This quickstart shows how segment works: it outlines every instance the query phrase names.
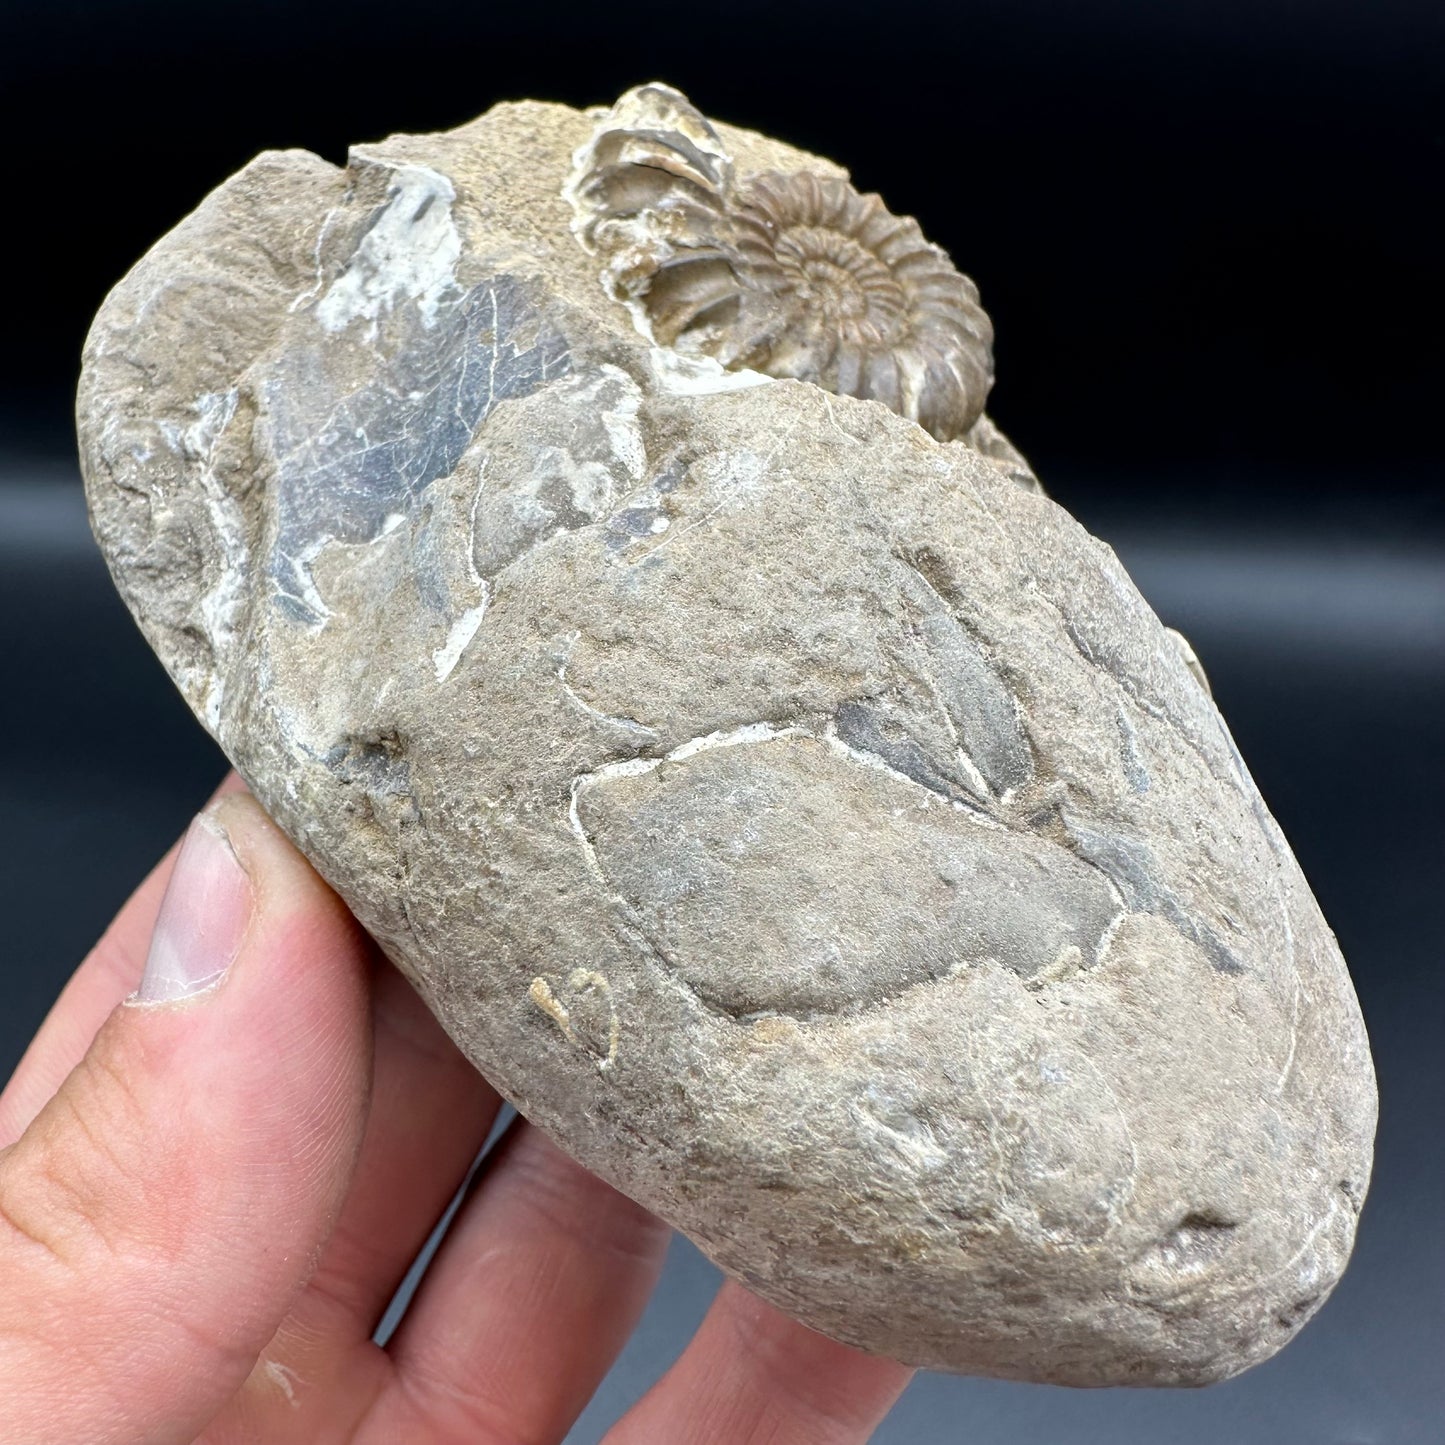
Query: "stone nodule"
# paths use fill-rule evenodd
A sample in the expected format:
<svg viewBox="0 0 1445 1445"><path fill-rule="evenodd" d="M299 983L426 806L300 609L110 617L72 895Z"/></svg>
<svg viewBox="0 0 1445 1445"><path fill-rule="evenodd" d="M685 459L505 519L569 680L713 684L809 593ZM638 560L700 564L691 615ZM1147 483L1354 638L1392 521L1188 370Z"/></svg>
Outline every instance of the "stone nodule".
<svg viewBox="0 0 1445 1445"><path fill-rule="evenodd" d="M1052 502L982 410L992 378L991 331L971 281L831 162L705 118L673 90L644 85L604 113L530 102L502 105L457 131L356 147L342 170L302 151L263 153L153 248L106 300L87 342L77 417L92 518L119 589L190 704L269 811L339 892L489 1080L580 1161L691 1236L720 1266L805 1323L852 1345L932 1368L1081 1385L1208 1383L1269 1357L1316 1310L1345 1268L1369 1174L1376 1102L1368 1042L1339 949L1183 645L1151 612L1111 552Z"/></svg>

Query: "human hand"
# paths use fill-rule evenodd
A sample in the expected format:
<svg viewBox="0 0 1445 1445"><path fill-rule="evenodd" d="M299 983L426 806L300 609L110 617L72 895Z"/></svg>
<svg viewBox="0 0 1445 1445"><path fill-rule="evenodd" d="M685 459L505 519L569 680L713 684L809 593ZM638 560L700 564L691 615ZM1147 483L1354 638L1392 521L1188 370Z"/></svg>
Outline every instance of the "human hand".
<svg viewBox="0 0 1445 1445"><path fill-rule="evenodd" d="M662 1265L666 1226L575 1164L528 1125L513 1130L458 1218L402 1325L385 1349L371 1342L379 1315L467 1169L501 1105L407 985L376 953L340 902L233 780L131 899L64 991L0 1098L0 1436L7 1445L233 1445L426 1445L561 1441L631 1332ZM607 1435L608 1445L838 1445L865 1440L909 1379L905 1367L859 1354L807 1330L728 1282L677 1363Z"/></svg>

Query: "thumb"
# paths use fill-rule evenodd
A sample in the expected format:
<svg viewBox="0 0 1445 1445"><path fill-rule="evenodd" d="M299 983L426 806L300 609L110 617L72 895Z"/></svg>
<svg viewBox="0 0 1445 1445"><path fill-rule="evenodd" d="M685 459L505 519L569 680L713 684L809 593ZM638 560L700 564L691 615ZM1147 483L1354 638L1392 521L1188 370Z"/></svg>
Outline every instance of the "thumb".
<svg viewBox="0 0 1445 1445"><path fill-rule="evenodd" d="M21 1442L189 1442L244 1380L312 1267L346 1192L365 1118L370 1056L366 991L367 945L342 905L247 795L224 796L197 818L186 835L158 917L141 986L103 1025L84 1059L0 1164L0 1440Z"/></svg>

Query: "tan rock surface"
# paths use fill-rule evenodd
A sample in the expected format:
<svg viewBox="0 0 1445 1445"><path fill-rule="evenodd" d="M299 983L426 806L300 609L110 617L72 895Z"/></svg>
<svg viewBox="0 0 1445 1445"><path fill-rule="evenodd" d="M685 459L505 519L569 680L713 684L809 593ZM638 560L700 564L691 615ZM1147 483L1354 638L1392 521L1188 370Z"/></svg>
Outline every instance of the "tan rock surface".
<svg viewBox="0 0 1445 1445"><path fill-rule="evenodd" d="M804 1321L846 1342L936 1368L1081 1384L1206 1382L1267 1357L1317 1308L1345 1266L1369 1172L1376 1100L1367 1040L1337 945L1207 694L1110 552L1044 496L991 423L946 444L884 406L652 345L604 286L563 189L600 115L523 102L450 133L358 147L345 171L299 151L261 155L152 250L106 301L87 346L78 420L93 519L119 588L190 703L272 813L339 891L490 1080L576 1157L686 1232L725 1269ZM716 132L739 171L841 171L774 142L720 125Z"/></svg>

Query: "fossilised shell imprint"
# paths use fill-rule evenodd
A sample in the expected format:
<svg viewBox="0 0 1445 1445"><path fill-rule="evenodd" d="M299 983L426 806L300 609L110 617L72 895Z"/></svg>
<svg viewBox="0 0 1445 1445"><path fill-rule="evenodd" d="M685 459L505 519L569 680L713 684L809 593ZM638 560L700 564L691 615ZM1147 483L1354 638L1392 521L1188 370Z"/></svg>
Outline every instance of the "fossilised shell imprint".
<svg viewBox="0 0 1445 1445"><path fill-rule="evenodd" d="M993 377L992 328L973 282L955 269L945 252L925 239L915 220L890 214L876 194L861 194L839 176L771 171L738 177L714 129L678 92L652 84L624 94L578 159L570 192L578 212L580 237L606 259L606 276L616 295L640 304L652 337L665 346L712 355L726 367L812 382L838 394L880 401L943 440L963 436L981 415Z"/></svg>

